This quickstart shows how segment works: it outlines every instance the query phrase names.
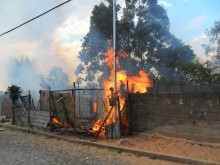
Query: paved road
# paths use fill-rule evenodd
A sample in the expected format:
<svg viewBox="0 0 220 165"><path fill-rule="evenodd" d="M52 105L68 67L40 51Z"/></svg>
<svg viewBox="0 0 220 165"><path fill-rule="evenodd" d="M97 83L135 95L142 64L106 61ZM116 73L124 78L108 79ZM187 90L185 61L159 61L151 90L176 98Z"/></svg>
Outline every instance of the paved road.
<svg viewBox="0 0 220 165"><path fill-rule="evenodd" d="M72 143L42 136L29 134L16 131L11 131L7 129L3 131L0 130L0 165L62 165L74 164L79 165L85 165L89 164L93 165L126 165L133 164L137 165L148 164L178 164L176 163L153 159L146 157L139 157L132 154L118 152L105 149L102 149L90 146Z"/></svg>

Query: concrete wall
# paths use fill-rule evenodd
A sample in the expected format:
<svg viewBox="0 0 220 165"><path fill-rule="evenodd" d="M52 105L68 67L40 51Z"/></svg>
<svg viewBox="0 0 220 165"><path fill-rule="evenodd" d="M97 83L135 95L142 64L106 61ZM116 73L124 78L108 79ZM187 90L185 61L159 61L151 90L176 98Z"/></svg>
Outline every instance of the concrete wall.
<svg viewBox="0 0 220 165"><path fill-rule="evenodd" d="M193 88L187 88L179 90L175 90L175 87L168 91L160 89L160 90L154 88L150 89L148 93L142 94L129 94L129 126L131 132L141 132L153 130L159 128L164 131L170 131L172 126L172 130L179 128L178 132L187 133L195 133L204 132L208 130L208 134L219 136L220 134L220 91L215 88L202 88L202 86L200 90ZM173 92L176 91L176 93Z"/></svg>

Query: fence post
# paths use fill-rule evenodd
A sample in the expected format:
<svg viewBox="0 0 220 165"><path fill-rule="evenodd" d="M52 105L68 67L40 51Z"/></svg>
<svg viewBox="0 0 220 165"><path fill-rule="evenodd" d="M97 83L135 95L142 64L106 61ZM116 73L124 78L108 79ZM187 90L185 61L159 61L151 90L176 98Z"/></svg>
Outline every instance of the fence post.
<svg viewBox="0 0 220 165"><path fill-rule="evenodd" d="M81 95L80 97L81 94L79 89L78 91L79 99L78 97L79 105L78 109L79 107L79 114L77 115L81 116ZM78 90L79 88L79 82L78 84Z"/></svg>
<svg viewBox="0 0 220 165"><path fill-rule="evenodd" d="M52 130L52 126L51 125L52 123L51 119L52 115L51 108L51 96L50 85L49 87L49 128L51 132Z"/></svg>
<svg viewBox="0 0 220 165"><path fill-rule="evenodd" d="M28 92L28 109L27 107L28 113L28 127L30 124L30 112L31 104L31 100L30 89Z"/></svg>
<svg viewBox="0 0 220 165"><path fill-rule="evenodd" d="M119 123L119 127L120 131L119 129L120 134L120 138L122 138L123 135L122 130L123 132L122 127L122 120L120 108L120 99L118 94L117 98L118 104L118 109Z"/></svg>
<svg viewBox="0 0 220 165"><path fill-rule="evenodd" d="M11 124L14 125L15 125L16 121L15 123L15 100L12 100L12 119Z"/></svg>
<svg viewBox="0 0 220 165"><path fill-rule="evenodd" d="M72 92L74 107L74 133L76 133L76 85L74 81L73 85L73 89Z"/></svg>
<svg viewBox="0 0 220 165"><path fill-rule="evenodd" d="M131 117L130 114L131 116L130 110L130 106L129 108L130 104L129 101L130 97L129 90L129 83L127 79L127 93L126 108L126 113L127 111L126 116L127 121L126 121L128 125L127 126L127 132L125 132L129 135L131 135L131 122L130 119L131 121Z"/></svg>

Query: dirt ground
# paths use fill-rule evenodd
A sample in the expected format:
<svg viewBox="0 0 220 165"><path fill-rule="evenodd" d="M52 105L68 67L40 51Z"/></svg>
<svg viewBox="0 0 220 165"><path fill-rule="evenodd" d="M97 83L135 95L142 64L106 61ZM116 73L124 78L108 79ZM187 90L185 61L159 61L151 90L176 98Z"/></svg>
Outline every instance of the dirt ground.
<svg viewBox="0 0 220 165"><path fill-rule="evenodd" d="M220 162L220 144L214 143L216 144L210 143L200 143L193 141L182 139L172 138L164 136L158 133L155 133L151 135L145 135L131 137L123 139L117 141L113 140L100 140L98 143L106 144L115 146L119 146L129 148L141 150L146 151L156 152L178 156L189 158L197 159Z"/></svg>
<svg viewBox="0 0 220 165"><path fill-rule="evenodd" d="M72 143L66 141L39 135L29 134L23 132L13 131L6 129L0 128L0 164L3 165L24 165L28 164L35 165L70 165L74 164L79 165L180 165L180 163L150 158L145 156L139 156L134 154L130 154L125 152L120 152L103 148L99 148L88 145L84 145L80 144Z"/></svg>

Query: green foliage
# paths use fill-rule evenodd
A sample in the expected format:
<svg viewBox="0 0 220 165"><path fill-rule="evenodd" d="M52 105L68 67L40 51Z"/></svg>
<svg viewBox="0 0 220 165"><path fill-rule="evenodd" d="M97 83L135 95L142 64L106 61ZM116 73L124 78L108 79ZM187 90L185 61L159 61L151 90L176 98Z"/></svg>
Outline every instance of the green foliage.
<svg viewBox="0 0 220 165"><path fill-rule="evenodd" d="M181 64L180 68L184 71L185 75L185 81L189 83L187 84L193 84L197 85L208 84L208 85L215 84L219 84L220 80L220 74L215 72L215 67L212 66L214 65L210 62L209 61L203 62L201 60L197 59L192 63L187 63Z"/></svg>
<svg viewBox="0 0 220 165"><path fill-rule="evenodd" d="M12 86L8 86L7 91L8 94L12 101L14 101L18 100L21 95L22 91L22 90L19 86L15 85L10 85Z"/></svg>
<svg viewBox="0 0 220 165"><path fill-rule="evenodd" d="M216 51L216 55L219 60L220 58L220 20L218 21L216 21L213 28L210 30L210 34L212 41L214 41L215 42L217 46Z"/></svg>
<svg viewBox="0 0 220 165"><path fill-rule="evenodd" d="M205 47L206 53L208 56L211 52L213 57L210 61L203 61L199 59L194 60L194 62L182 63L179 65L179 69L181 69L185 74L185 82L188 84L195 84L197 85L206 84L210 85L215 84L219 84L220 80L219 59L220 61L220 21L216 21L213 26L213 27L206 31L207 36L208 35L210 42L208 45L202 45Z"/></svg>
<svg viewBox="0 0 220 165"><path fill-rule="evenodd" d="M220 80L219 59L220 61L220 21L216 21L213 26L213 27L208 30L206 30L206 33L209 38L210 43L206 45L203 45L205 49L207 55L208 57L211 53L212 58L211 61L204 61L197 59L192 63L189 63L181 64L180 68L183 70L186 75L185 79L187 83L194 84L219 84Z"/></svg>
<svg viewBox="0 0 220 165"><path fill-rule="evenodd" d="M210 44L207 45L203 45L206 51L206 55L207 54L211 52L214 53L216 59L214 60L219 60L220 58L220 19L219 21L215 21L213 27L206 31L206 33L208 36L210 40Z"/></svg>

